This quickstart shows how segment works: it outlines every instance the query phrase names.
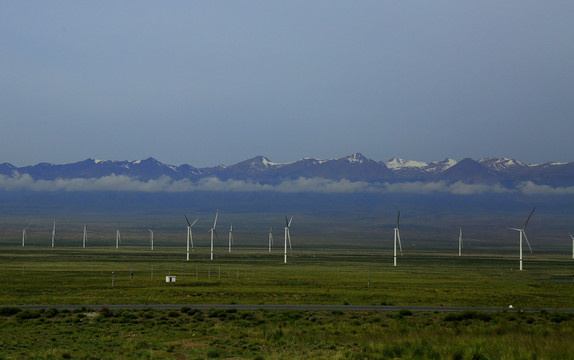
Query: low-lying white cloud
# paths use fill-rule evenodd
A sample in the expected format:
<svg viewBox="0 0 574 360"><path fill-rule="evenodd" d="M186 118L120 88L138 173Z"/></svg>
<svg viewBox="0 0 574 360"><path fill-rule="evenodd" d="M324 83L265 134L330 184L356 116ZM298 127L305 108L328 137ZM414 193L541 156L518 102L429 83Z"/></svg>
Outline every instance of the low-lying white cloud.
<svg viewBox="0 0 574 360"><path fill-rule="evenodd" d="M518 189L523 193L529 195L574 195L574 186L566 187L559 187L555 188L547 185L537 185L530 181L519 184Z"/></svg>
<svg viewBox="0 0 574 360"><path fill-rule="evenodd" d="M567 194L574 194L574 187L553 187L545 185L538 185L531 182L522 183L515 189L510 189L501 185L471 184L460 182L450 184L444 181L430 182L370 183L361 181L339 180L333 180L322 178L302 178L287 180L274 185L242 180L223 180L213 177L192 181L187 179L179 180L174 180L167 176L145 181L122 175L111 175L98 178L82 178L47 180L36 180L27 174L14 173L12 176L0 175L0 190L7 191L64 191L68 192L91 191L157 192L168 192L219 191L239 192L272 191L286 193L299 193L303 192L322 193L377 193L432 194L439 193L459 195L471 195L491 193L521 193L526 195Z"/></svg>

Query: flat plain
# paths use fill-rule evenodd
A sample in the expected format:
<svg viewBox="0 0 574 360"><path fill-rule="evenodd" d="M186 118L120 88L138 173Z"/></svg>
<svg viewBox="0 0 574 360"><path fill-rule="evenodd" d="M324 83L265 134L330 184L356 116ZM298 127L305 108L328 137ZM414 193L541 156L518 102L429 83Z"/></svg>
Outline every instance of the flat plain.
<svg viewBox="0 0 574 360"><path fill-rule="evenodd" d="M574 308L574 262L567 254L555 252L524 256L524 271L518 271L518 257L514 248L487 249L458 257L454 252L408 249L393 268L391 251L378 249L322 248L304 248L290 251L287 264L283 264L282 249L238 247L229 252L221 245L216 247L215 260L210 262L208 248L196 248L187 262L183 247L165 246L152 251L143 246L123 246L118 249L100 246L82 248L67 246L52 248L33 246L22 247L4 245L0 255L0 304L3 308L0 353L3 358L173 358L184 359L207 358L244 358L281 359L304 358L345 359L430 359L441 358L464 359L501 359L570 358L574 350L574 319L571 314L554 312L558 308ZM322 304L345 305L395 305L404 309L393 312L262 310L197 310L193 304ZM513 308L503 312L485 313L470 311L457 313L413 312L408 307L421 305ZM180 310L108 310L105 304L184 304ZM43 304L45 310L5 310L24 304ZM71 311L49 309L57 304L78 304L86 307ZM165 275L176 275L176 283L165 283Z"/></svg>

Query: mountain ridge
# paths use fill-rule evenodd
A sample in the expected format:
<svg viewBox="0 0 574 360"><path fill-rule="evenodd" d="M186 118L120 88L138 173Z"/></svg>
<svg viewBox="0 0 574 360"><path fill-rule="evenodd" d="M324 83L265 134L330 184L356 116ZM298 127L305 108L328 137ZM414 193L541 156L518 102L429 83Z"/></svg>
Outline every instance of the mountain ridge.
<svg viewBox="0 0 574 360"><path fill-rule="evenodd" d="M394 157L386 161L377 161L366 157L359 152L341 158L324 160L311 158L304 158L293 162L283 163L275 163L263 155L259 155L232 165L198 168L188 164L184 164L177 166L163 163L151 157L141 160L130 161L122 160L98 160L91 158L73 163L64 164L42 163L29 166L17 167L7 163L0 164L0 174L8 177L26 174L36 180L51 180L80 178L84 179L101 178L107 176L125 176L143 181L147 181L166 177L176 180L187 179L193 181L209 178L216 178L222 180L239 180L270 184L302 178L321 178L335 180L363 181L368 183L379 182L431 182L442 181L448 183L461 182L475 184L500 184L512 186L529 181L540 185L557 186L574 186L574 162L551 162L540 164L529 164L518 160L506 158L487 158L475 160L467 158L457 161L451 158L428 162L402 159Z"/></svg>

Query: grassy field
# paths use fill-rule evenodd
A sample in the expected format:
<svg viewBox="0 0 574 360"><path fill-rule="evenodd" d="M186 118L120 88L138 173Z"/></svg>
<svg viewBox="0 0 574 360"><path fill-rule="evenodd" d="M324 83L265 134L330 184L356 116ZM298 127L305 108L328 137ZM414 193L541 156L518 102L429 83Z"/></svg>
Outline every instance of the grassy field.
<svg viewBox="0 0 574 360"><path fill-rule="evenodd" d="M525 257L524 271L519 272L515 249L498 248L476 255L409 250L393 268L391 252L378 250L351 250L347 248L305 249L289 255L288 264L283 264L282 251L250 248L238 249L229 254L222 248L217 248L215 261L210 261L207 249L196 249L189 262L185 261L185 252L178 248L151 251L142 247L123 247L59 248L2 246L0 256L0 359L121 359L125 358L176 359L230 358L243 359L571 359L574 352L574 316L551 311L521 312L521 308L574 308L574 261L563 254L551 253ZM299 304L398 305L406 309L397 312L222 310L194 310L194 304L234 304ZM411 312L406 308L417 305L507 307L512 304L514 311L494 313L447 313ZM103 304L187 304L180 310L107 310ZM81 304L87 308L72 311L48 309L54 304ZM19 310L8 305L45 304L48 310ZM177 283L165 283L168 274L177 276Z"/></svg>
<svg viewBox="0 0 574 360"><path fill-rule="evenodd" d="M353 251L346 249L303 250L290 254L288 264L283 264L282 252L251 249L236 250L230 254L219 248L214 261L210 261L207 251L193 253L190 262L185 261L185 252L170 250L152 251L141 248L73 248L3 247L0 256L0 305L21 304L127 304L135 303L197 304L314 304L474 306L537 308L574 308L574 261L562 255L552 254L525 257L524 271L517 271L518 262L514 253L459 257L452 254L412 252L398 259L398 267L392 267L392 253L376 251ZM164 283L167 274L176 275L177 283Z"/></svg>
<svg viewBox="0 0 574 360"><path fill-rule="evenodd" d="M459 313L413 313L405 309L395 313L327 311L280 311L196 310L191 307L183 307L180 311L81 309L76 311L38 310L24 310L0 308L0 359L202 359L211 358L234 359L571 359L574 352L574 315L547 312L531 313L478 313L470 311Z"/></svg>

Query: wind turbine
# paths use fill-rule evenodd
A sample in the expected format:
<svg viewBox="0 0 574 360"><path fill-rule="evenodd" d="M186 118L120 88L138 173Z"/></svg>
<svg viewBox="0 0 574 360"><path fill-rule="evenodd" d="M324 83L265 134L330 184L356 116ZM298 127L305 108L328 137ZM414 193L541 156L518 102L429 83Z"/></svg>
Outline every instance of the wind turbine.
<svg viewBox="0 0 574 360"><path fill-rule="evenodd" d="M152 227L150 230L149 228L147 229L150 233L150 239L151 249L153 252L154 248L154 229L155 225L152 225Z"/></svg>
<svg viewBox="0 0 574 360"><path fill-rule="evenodd" d="M402 255L402 247L400 239L399 225L400 219L400 211L398 211L397 221L397 225L394 229L394 265L396 268L397 264L397 239L398 241L399 246L401 257Z"/></svg>
<svg viewBox="0 0 574 360"><path fill-rule="evenodd" d="M516 228L508 228L517 231L519 231L520 235L520 261L519 270L522 271L523 269L522 263L523 259L523 250L522 241L523 237L524 237L527 243L531 253L531 255L533 254L532 249L527 238L525 231L527 225L530 219L536 208L537 207L534 207L527 219L522 229Z"/></svg>
<svg viewBox="0 0 574 360"><path fill-rule="evenodd" d="M458 252L458 256L461 256L462 243L463 233L462 235L462 230L460 227L459 238L459 243Z"/></svg>
<svg viewBox="0 0 574 360"><path fill-rule="evenodd" d="M572 239L572 257L574 260L574 237L573 235L569 233L569 234Z"/></svg>
<svg viewBox="0 0 574 360"><path fill-rule="evenodd" d="M198 221L199 217L192 223L190 223L186 215L184 213L184 216L188 225L187 226L187 232L186 249L187 259L185 260L189 261L190 244L191 242L191 247L193 251L194 245L193 247L192 232L191 227Z"/></svg>
<svg viewBox="0 0 574 360"><path fill-rule="evenodd" d="M119 247L120 242L121 244L120 228L120 224L118 224L118 227L116 233L116 249L120 248Z"/></svg>
<svg viewBox="0 0 574 360"><path fill-rule="evenodd" d="M54 248L55 235L56 231L56 223L54 218L52 233L51 242L51 247Z"/></svg>
<svg viewBox="0 0 574 360"><path fill-rule="evenodd" d="M271 252L271 247L272 249L273 241L272 228L271 226L269 233L268 241L269 243L269 252Z"/></svg>
<svg viewBox="0 0 574 360"><path fill-rule="evenodd" d="M26 230L32 225L31 224L27 225L23 230L22 235L22 247L26 246L25 245L25 240L27 240Z"/></svg>
<svg viewBox="0 0 574 360"><path fill-rule="evenodd" d="M210 230L211 234L211 239L210 256L210 260L213 260L214 244L214 236L217 237L216 228L216 224L218 216L218 211L217 209L213 226Z"/></svg>
<svg viewBox="0 0 574 360"><path fill-rule="evenodd" d="M293 219L293 217L292 215L289 221L286 216L285 219L286 223L285 230L285 236L284 255L284 262L286 265L287 261L287 241L289 241L290 249L293 249L291 248L290 231L290 226Z"/></svg>
<svg viewBox="0 0 574 360"><path fill-rule="evenodd" d="M86 225L84 225L83 234L83 248L86 248L87 236L87 229Z"/></svg>
<svg viewBox="0 0 574 360"><path fill-rule="evenodd" d="M229 248L228 252L230 253L231 252L231 248L233 240L233 234L232 225L231 223L230 227L228 239L229 243Z"/></svg>

